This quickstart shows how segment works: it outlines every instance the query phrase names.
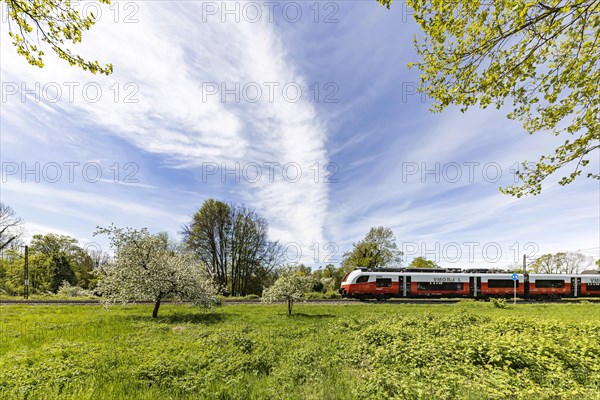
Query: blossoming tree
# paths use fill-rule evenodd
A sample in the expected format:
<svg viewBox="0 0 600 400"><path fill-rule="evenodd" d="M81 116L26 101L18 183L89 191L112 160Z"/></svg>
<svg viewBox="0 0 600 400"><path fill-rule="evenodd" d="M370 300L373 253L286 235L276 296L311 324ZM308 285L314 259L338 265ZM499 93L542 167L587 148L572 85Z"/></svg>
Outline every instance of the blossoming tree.
<svg viewBox="0 0 600 400"><path fill-rule="evenodd" d="M112 246L115 250L115 260L102 270L102 277L96 290L102 295L103 302L107 307L114 303L126 303L130 301L149 300L154 301L153 318L157 317L161 301L166 298L171 298L178 301L191 301L195 304L206 307L218 304L217 289L198 261L189 254L170 248L164 236L150 234L147 229L137 230L130 228L119 228L112 225L108 228L98 228L94 235L105 234L109 236Z"/></svg>
<svg viewBox="0 0 600 400"><path fill-rule="evenodd" d="M288 315L291 315L294 301L299 301L303 299L305 294L310 291L313 283L310 276L306 276L292 267L287 266L280 270L281 275L273 285L263 291L262 301L264 302L287 301L288 309Z"/></svg>

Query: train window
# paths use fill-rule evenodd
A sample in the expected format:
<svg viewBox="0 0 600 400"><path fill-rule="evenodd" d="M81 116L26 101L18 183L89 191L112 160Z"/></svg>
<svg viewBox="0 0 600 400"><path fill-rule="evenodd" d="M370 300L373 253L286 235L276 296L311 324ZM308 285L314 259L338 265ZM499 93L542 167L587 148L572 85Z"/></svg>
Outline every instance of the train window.
<svg viewBox="0 0 600 400"><path fill-rule="evenodd" d="M564 286L564 280L559 280L541 279L537 279L535 282L535 287L538 288L563 288Z"/></svg>
<svg viewBox="0 0 600 400"><path fill-rule="evenodd" d="M587 284L586 285L586 290L591 291L600 291L600 284L595 284L589 283Z"/></svg>
<svg viewBox="0 0 600 400"><path fill-rule="evenodd" d="M368 282L369 278L369 275L362 275L357 278L356 283L361 283Z"/></svg>
<svg viewBox="0 0 600 400"><path fill-rule="evenodd" d="M463 283L443 282L419 282L417 286L417 290L422 291L440 290L455 291L461 291L465 289Z"/></svg>
<svg viewBox="0 0 600 400"><path fill-rule="evenodd" d="M514 281L511 279L488 279L488 288L513 288L514 286ZM517 284L518 286L518 281Z"/></svg>
<svg viewBox="0 0 600 400"><path fill-rule="evenodd" d="M392 279L390 278L377 278L376 281L376 287L391 287L392 285Z"/></svg>

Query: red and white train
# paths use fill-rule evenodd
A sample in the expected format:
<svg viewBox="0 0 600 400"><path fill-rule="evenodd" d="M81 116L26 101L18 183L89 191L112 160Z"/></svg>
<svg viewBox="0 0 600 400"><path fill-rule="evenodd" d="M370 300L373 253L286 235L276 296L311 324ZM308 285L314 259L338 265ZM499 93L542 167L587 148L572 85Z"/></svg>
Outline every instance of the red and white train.
<svg viewBox="0 0 600 400"><path fill-rule="evenodd" d="M512 278L513 273L502 273L477 270L457 272L443 269L403 269L399 270L383 269L367 269L361 268L344 275L339 292L343 297L363 299L416 298L469 298L484 299L492 297L514 297L515 282ZM518 274L516 285L516 297L530 299L573 297L600 297L600 274L526 274Z"/></svg>

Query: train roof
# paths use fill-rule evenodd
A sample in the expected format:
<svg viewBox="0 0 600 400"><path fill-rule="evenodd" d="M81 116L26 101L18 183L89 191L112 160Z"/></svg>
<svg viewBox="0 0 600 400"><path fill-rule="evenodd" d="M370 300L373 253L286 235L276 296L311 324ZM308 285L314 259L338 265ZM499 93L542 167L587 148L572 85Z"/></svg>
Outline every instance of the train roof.
<svg viewBox="0 0 600 400"><path fill-rule="evenodd" d="M419 272L428 273L496 273L500 274L513 273L513 271L493 269L483 268L464 269L460 268L400 268L402 267L394 268L388 268L384 267L380 268L372 268L360 267L355 269L366 272L410 272L421 273Z"/></svg>
<svg viewBox="0 0 600 400"><path fill-rule="evenodd" d="M481 268L473 269L447 268L357 268L351 272L382 273L403 273L426 274L438 274L483 275L513 275L514 271ZM526 272L515 272L520 276L527 275L535 279L551 278L582 277L598 277L599 274L587 272L582 273L566 274L559 273L559 274L532 273Z"/></svg>

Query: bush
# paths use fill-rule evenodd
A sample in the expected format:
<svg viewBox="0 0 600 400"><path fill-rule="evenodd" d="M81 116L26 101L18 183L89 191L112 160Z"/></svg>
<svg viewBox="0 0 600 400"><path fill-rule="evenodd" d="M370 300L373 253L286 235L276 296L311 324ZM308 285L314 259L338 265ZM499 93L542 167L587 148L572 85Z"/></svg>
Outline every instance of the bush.
<svg viewBox="0 0 600 400"><path fill-rule="evenodd" d="M506 300L507 299L501 298L499 299L493 298L491 300L492 305L496 308L506 309L508 306Z"/></svg>
<svg viewBox="0 0 600 400"><path fill-rule="evenodd" d="M22 285L14 284L14 283L10 281L6 281L4 287L5 293L11 296L13 296L22 295L24 287Z"/></svg>
<svg viewBox="0 0 600 400"><path fill-rule="evenodd" d="M326 298L324 293L318 292L309 292L305 294L304 297L307 300L321 300Z"/></svg>
<svg viewBox="0 0 600 400"><path fill-rule="evenodd" d="M328 299L341 299L342 295L335 291L329 291L325 293L325 298Z"/></svg>
<svg viewBox="0 0 600 400"><path fill-rule="evenodd" d="M92 292L77 286L72 286L68 281L63 281L62 285L61 285L56 294L57 296L68 297L89 297L94 296Z"/></svg>
<svg viewBox="0 0 600 400"><path fill-rule="evenodd" d="M261 298L258 295L254 294L249 294L251 295L247 295L243 298L247 300L253 300Z"/></svg>
<svg viewBox="0 0 600 400"><path fill-rule="evenodd" d="M315 300L336 299L341 299L341 295L338 293L334 291L329 291L325 293L317 292L310 292L306 293L304 298L307 300Z"/></svg>

